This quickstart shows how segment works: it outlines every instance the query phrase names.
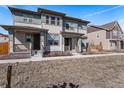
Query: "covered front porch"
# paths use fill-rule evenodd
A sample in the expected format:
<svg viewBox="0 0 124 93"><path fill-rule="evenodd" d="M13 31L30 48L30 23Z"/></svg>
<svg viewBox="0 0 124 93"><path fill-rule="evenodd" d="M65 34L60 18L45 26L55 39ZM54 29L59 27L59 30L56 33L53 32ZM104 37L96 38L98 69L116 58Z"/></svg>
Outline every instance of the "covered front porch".
<svg viewBox="0 0 124 93"><path fill-rule="evenodd" d="M63 47L64 51L68 51L74 53L76 52L79 53L83 52L82 48L83 50L83 46L81 46L85 44L81 44L85 42L82 42L83 37L82 39L82 37L84 34L75 33L71 32L62 32L63 40L63 45L64 49Z"/></svg>
<svg viewBox="0 0 124 93"><path fill-rule="evenodd" d="M114 50L119 51L124 50L124 40L117 39L119 40L111 39L113 40L109 40L110 44L110 50Z"/></svg>
<svg viewBox="0 0 124 93"><path fill-rule="evenodd" d="M47 33L48 30L46 29L37 28L33 27L21 26L9 26L3 25L5 26L0 26L2 27L9 32L9 53L17 53L17 52L19 53L24 52L22 53L26 52L30 53L30 56L42 56L43 54L45 44L44 40L45 41Z"/></svg>

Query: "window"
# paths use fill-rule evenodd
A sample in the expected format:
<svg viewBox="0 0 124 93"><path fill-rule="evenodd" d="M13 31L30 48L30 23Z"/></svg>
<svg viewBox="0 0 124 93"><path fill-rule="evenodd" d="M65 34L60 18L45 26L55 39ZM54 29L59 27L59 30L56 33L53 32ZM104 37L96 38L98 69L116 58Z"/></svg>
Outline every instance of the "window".
<svg viewBox="0 0 124 93"><path fill-rule="evenodd" d="M113 31L113 36L117 36L118 32L117 31Z"/></svg>
<svg viewBox="0 0 124 93"><path fill-rule="evenodd" d="M55 25L55 17L51 17L51 24L54 25Z"/></svg>
<svg viewBox="0 0 124 93"><path fill-rule="evenodd" d="M27 18L24 18L23 21L26 22L28 21Z"/></svg>
<svg viewBox="0 0 124 93"><path fill-rule="evenodd" d="M53 43L54 45L53 40L48 40L48 45L53 45Z"/></svg>
<svg viewBox="0 0 124 93"><path fill-rule="evenodd" d="M34 15L33 19L34 18L37 19L41 19L41 16L39 15Z"/></svg>
<svg viewBox="0 0 124 93"><path fill-rule="evenodd" d="M66 23L65 28L68 29L69 29L69 24Z"/></svg>
<svg viewBox="0 0 124 93"><path fill-rule="evenodd" d="M4 40L8 39L6 38L5 36Z"/></svg>
<svg viewBox="0 0 124 93"><path fill-rule="evenodd" d="M86 30L87 28L87 26L83 26L83 29Z"/></svg>
<svg viewBox="0 0 124 93"><path fill-rule="evenodd" d="M30 23L32 23L32 19L30 17L29 22Z"/></svg>
<svg viewBox="0 0 124 93"><path fill-rule="evenodd" d="M54 40L54 45L59 45L59 41L58 40Z"/></svg>
<svg viewBox="0 0 124 93"><path fill-rule="evenodd" d="M87 26L79 24L78 23L78 28L81 29L82 29L86 30L87 28Z"/></svg>
<svg viewBox="0 0 124 93"><path fill-rule="evenodd" d="M49 34L47 38L48 40L48 45L57 45L55 46L59 45L59 35L55 34Z"/></svg>
<svg viewBox="0 0 124 93"><path fill-rule="evenodd" d="M61 19L57 18L57 25L60 25L60 20Z"/></svg>
<svg viewBox="0 0 124 93"><path fill-rule="evenodd" d="M49 24L49 16L47 14L46 19L46 24Z"/></svg>
<svg viewBox="0 0 124 93"><path fill-rule="evenodd" d="M23 17L33 18L34 16L29 14L23 13Z"/></svg>
<svg viewBox="0 0 124 93"><path fill-rule="evenodd" d="M23 13L19 12L18 12L13 13L17 16L23 16Z"/></svg>
<svg viewBox="0 0 124 93"><path fill-rule="evenodd" d="M25 37L26 42L31 42L31 35L27 33L26 32Z"/></svg>
<svg viewBox="0 0 124 93"><path fill-rule="evenodd" d="M75 27L77 30L78 24L74 22L65 22L64 25L65 29L70 30L75 30Z"/></svg>
<svg viewBox="0 0 124 93"><path fill-rule="evenodd" d="M97 34L97 38L99 38L100 37L98 32Z"/></svg>

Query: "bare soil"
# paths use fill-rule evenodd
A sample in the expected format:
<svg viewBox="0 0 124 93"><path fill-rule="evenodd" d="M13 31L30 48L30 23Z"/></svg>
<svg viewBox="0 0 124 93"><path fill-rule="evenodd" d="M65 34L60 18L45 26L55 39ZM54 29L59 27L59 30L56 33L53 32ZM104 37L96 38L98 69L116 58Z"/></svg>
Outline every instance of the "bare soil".
<svg viewBox="0 0 124 93"><path fill-rule="evenodd" d="M91 88L97 88L102 87L100 88L113 87L124 87L124 56L110 56L108 57L97 57L89 58L71 59L59 60L51 61L35 62L23 63L19 63L11 64L13 66L12 73L12 79L11 86L14 87L20 87L18 88L27 87L34 87L32 88L39 87L45 88L48 87L52 87L52 85L63 84L64 82L68 84L71 83L78 85L82 88L86 87ZM4 88L7 82L6 80L7 66L10 65L10 64L0 64L0 86Z"/></svg>

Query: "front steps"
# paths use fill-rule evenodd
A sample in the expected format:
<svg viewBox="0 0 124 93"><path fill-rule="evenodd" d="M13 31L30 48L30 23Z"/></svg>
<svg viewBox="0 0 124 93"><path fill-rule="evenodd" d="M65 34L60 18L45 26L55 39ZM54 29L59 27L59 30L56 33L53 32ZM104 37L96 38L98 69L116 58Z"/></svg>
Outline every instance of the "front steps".
<svg viewBox="0 0 124 93"><path fill-rule="evenodd" d="M80 56L81 54L82 53L72 52L72 55L75 56Z"/></svg>

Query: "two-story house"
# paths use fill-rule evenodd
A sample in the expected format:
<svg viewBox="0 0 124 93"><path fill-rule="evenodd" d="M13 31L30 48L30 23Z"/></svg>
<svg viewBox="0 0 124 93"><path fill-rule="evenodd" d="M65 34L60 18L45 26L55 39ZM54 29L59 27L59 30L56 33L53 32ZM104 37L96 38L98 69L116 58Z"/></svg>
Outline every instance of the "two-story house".
<svg viewBox="0 0 124 93"><path fill-rule="evenodd" d="M33 11L9 7L10 12L11 11L13 19L13 25L1 25L1 27L2 27L9 32L9 51L10 53L19 52L31 52L32 56L34 55L38 55L43 56L43 53L48 52L58 52L63 51L78 52L82 52L82 49L85 44L86 46L85 40L86 42L86 38L84 38L87 33L87 24L90 22L84 20L67 16L66 15L65 13L58 12L50 10L39 8L38 7L37 11Z"/></svg>
<svg viewBox="0 0 124 93"><path fill-rule="evenodd" d="M114 50L120 50L124 49L124 43L123 32L118 22L116 21L112 22L99 26L95 27L88 27L88 43L91 44L97 45L101 43L100 42L102 43L104 51L105 50L111 50L109 51Z"/></svg>

